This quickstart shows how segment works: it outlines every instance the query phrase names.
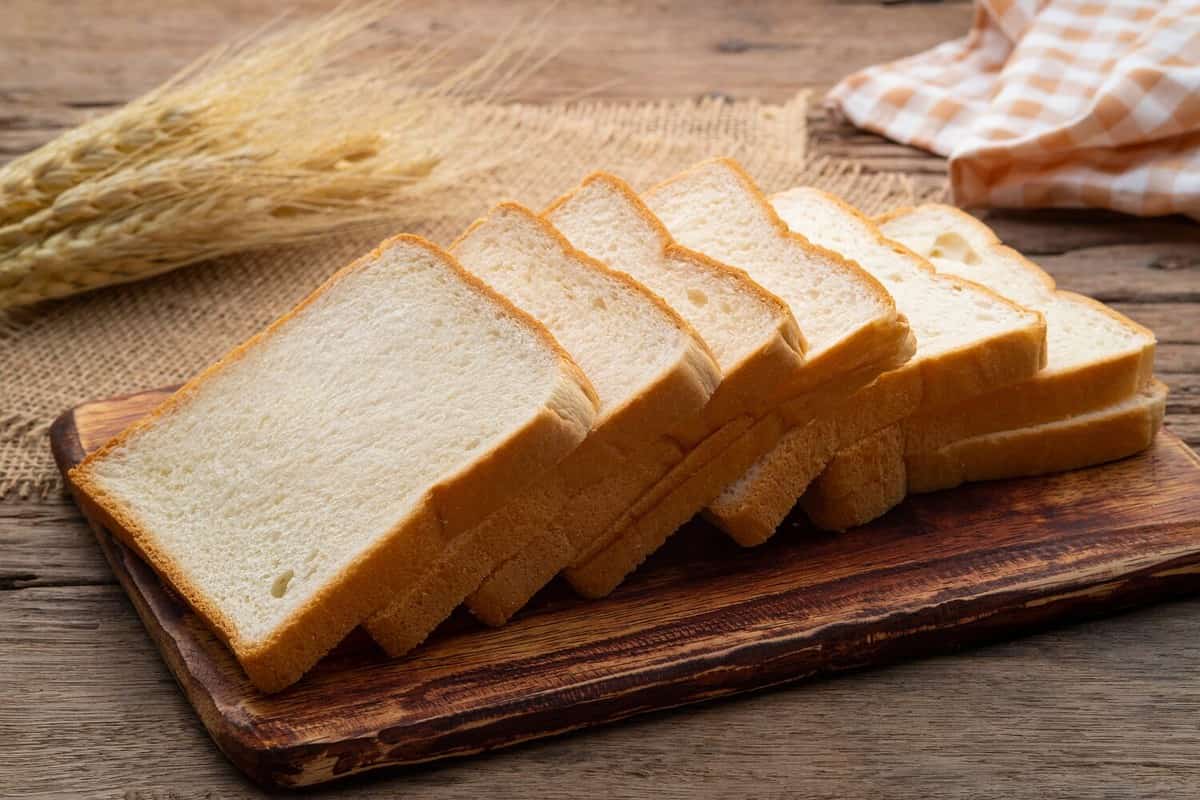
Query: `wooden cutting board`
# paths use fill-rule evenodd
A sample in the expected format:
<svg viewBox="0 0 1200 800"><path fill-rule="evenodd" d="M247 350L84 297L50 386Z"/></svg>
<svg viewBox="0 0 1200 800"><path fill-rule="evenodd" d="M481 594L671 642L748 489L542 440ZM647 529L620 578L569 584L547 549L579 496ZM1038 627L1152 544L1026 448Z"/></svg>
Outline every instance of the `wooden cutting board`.
<svg viewBox="0 0 1200 800"><path fill-rule="evenodd" d="M703 523L695 520L608 599L588 603L553 584L506 628L487 630L461 614L448 621L427 644L406 658L389 660L357 631L294 688L266 697L251 687L231 656L141 560L93 523L100 546L167 663L216 743L236 765L266 787L310 785L375 768L464 755L718 696L959 647L1193 591L1200 585L1200 457L1167 431L1149 452L1104 467L1042 478L980 484L911 499L877 522L841 535L820 534L794 518L764 547L743 550ZM167 396L167 389L86 404L63 415L52 428L53 451L63 471Z"/></svg>

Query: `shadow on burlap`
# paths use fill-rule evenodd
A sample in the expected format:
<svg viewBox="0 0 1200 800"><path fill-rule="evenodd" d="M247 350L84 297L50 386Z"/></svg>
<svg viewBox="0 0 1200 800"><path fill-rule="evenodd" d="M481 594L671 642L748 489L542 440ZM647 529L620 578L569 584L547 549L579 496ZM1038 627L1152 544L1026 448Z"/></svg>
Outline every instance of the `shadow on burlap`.
<svg viewBox="0 0 1200 800"><path fill-rule="evenodd" d="M513 199L538 210L597 168L612 171L641 189L706 157L724 155L737 158L768 192L808 183L837 193L869 213L913 201L911 188L902 175L866 174L853 164L806 157L807 92L785 104L731 103L715 100L628 104L593 102L559 106L479 107L472 112L494 135L493 154L501 154L503 165L452 191L456 213L423 219L420 208L397 208L394 222L332 236L319 245L281 247L194 265L163 276L0 314L0 498L42 500L60 491L61 483L48 448L48 428L57 414L84 401L182 382L296 303L335 270L388 234L407 230L445 245L497 200ZM446 207L444 196L430 206Z"/></svg>

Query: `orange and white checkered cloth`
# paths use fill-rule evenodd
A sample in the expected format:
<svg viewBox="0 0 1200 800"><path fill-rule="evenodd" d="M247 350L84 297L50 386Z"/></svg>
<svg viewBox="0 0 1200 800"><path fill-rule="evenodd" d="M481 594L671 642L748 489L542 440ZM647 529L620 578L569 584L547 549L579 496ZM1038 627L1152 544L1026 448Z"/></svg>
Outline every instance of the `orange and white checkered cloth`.
<svg viewBox="0 0 1200 800"><path fill-rule="evenodd" d="M1025 207L1068 206L1103 207L1140 215L1182 213L1200 219L1200 0L977 0L972 28L965 38L948 42L922 54L864 70L844 79L830 94L827 103L855 125L948 157L953 198L963 206Z"/></svg>

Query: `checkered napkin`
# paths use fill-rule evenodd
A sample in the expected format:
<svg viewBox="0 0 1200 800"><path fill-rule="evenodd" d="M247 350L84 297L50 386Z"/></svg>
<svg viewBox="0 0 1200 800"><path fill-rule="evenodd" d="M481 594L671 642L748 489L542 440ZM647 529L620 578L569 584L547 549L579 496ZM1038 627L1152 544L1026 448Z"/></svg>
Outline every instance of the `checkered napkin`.
<svg viewBox="0 0 1200 800"><path fill-rule="evenodd" d="M1184 213L1200 220L1200 0L977 0L970 34L913 57L863 70L843 80L828 96L828 104L855 125L948 157L954 201L965 206L1027 207L1070 206L1103 207L1140 215Z"/></svg>

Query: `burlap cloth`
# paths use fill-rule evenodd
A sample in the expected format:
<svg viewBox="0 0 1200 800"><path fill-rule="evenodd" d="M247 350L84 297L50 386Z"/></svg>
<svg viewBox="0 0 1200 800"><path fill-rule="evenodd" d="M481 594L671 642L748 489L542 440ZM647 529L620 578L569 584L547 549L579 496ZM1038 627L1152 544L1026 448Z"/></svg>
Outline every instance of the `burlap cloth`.
<svg viewBox="0 0 1200 800"><path fill-rule="evenodd" d="M189 267L157 278L0 314L0 498L33 501L55 496L62 486L48 448L48 429L55 416L80 402L181 382L293 305L332 272L390 232L411 231L445 244L497 200L511 198L537 209L573 186L588 172L604 168L642 188L706 157L724 154L738 159L768 192L803 183L833 190L870 213L913 199L903 176L865 173L851 164L806 158L807 92L780 106L715 100L643 104L579 103L568 106L514 106L481 108L479 124L495 131L496 151L507 154L501 167L454 191L460 213L424 219L419 207L397 209L395 221L378 228L334 235L320 246L288 247L230 257Z"/></svg>

